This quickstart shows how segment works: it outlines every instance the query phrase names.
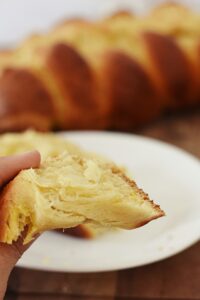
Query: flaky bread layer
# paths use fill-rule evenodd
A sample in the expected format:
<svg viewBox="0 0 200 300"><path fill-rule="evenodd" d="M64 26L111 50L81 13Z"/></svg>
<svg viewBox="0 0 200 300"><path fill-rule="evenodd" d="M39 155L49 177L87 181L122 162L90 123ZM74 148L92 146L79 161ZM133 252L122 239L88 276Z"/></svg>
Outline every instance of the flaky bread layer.
<svg viewBox="0 0 200 300"><path fill-rule="evenodd" d="M0 241L6 243L10 244L18 239L26 227L24 244L30 242L37 234L49 229L69 228L86 223L116 228L131 229L141 226L152 220L160 217L164 215L163 211L149 199L148 195L138 188L134 181L130 180L119 168L114 165L109 164L97 159L74 156L66 153L59 157L49 159L37 170L32 169L23 171L9 183L2 193L0 201Z"/></svg>

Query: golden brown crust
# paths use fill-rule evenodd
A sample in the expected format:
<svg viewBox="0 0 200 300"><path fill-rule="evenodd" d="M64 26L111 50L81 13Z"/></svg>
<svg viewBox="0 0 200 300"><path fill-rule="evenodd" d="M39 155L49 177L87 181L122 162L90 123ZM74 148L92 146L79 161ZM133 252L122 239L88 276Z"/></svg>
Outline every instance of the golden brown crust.
<svg viewBox="0 0 200 300"><path fill-rule="evenodd" d="M105 21L114 20L118 18L125 17L132 17L134 16L133 13L129 12L131 11L125 10L122 10L118 11L114 13L110 16L106 18L105 17Z"/></svg>
<svg viewBox="0 0 200 300"><path fill-rule="evenodd" d="M57 23L53 30L54 31L61 29L63 29L63 26L69 25L73 25L84 26L92 25L92 23L91 23L87 20L81 18L75 17L77 18L70 18L66 20L67 19L60 21L62 22Z"/></svg>
<svg viewBox="0 0 200 300"><path fill-rule="evenodd" d="M10 130L14 131L26 129L27 127L31 127L39 129L44 130L51 128L53 124L53 111L52 100L46 89L38 79L29 71L25 69L17 69L12 68L4 70L4 71L0 78L0 116L1 120L0 127L0 131L5 131ZM41 119L41 123L37 122Z"/></svg>
<svg viewBox="0 0 200 300"><path fill-rule="evenodd" d="M167 1L166 3L162 3L152 9L154 10L151 11L151 15L160 15L160 13L165 12L170 9L176 9L179 13L184 12L188 12L189 10L189 8L188 8L182 4L175 3L177 2L175 1Z"/></svg>
<svg viewBox="0 0 200 300"><path fill-rule="evenodd" d="M167 98L167 107L182 107L190 105L193 100L196 102L193 92L195 88L195 82L194 78L195 74L192 72L191 65L189 61L184 53L172 37L166 36L153 32L146 32L142 34L149 52L149 54L155 67L159 80L158 84L162 86L163 90L163 94L162 96Z"/></svg>
<svg viewBox="0 0 200 300"><path fill-rule="evenodd" d="M70 121L66 119L66 128L70 127L73 128L90 128L93 126L95 118L98 119L98 113L99 115L98 107L100 103L98 101L98 94L95 88L96 84L94 74L92 70L82 56L73 48L66 44L56 44L51 50L47 60L47 65L55 80L60 89L67 108L71 111L69 114L72 118Z"/></svg>
<svg viewBox="0 0 200 300"><path fill-rule="evenodd" d="M139 223L137 227L138 227L142 226L146 224L154 219L156 219L165 215L164 211L162 210L161 210L160 206L156 204L149 198L148 194L147 194L141 189L139 189L135 181L130 179L126 175L121 169L114 167L113 166L112 170L113 173L118 175L133 188L136 189L137 193L139 193L141 197L144 201L147 201L151 203L152 207L156 210L158 214L155 216L146 220L142 223Z"/></svg>
<svg viewBox="0 0 200 300"><path fill-rule="evenodd" d="M0 194L0 241L4 241L7 229L7 221L9 213L9 195L8 190L9 192L10 185L7 185Z"/></svg>
<svg viewBox="0 0 200 300"><path fill-rule="evenodd" d="M78 52L71 47L65 44L56 44L52 49L48 59L49 70L54 74L55 78L63 93L65 98L69 98L69 101L76 106L84 109L85 108L92 109L95 104L94 98L93 83L92 73L88 65Z"/></svg>
<svg viewBox="0 0 200 300"><path fill-rule="evenodd" d="M181 5L169 3L155 9L144 19L125 11L120 11L105 20L96 23L77 18L64 21L44 36L36 35L28 39L15 51L0 51L1 64L1 72L3 72L3 82L0 78L0 96L3 92L3 101L0 97L1 106L0 113L1 120L0 131L20 130L31 126L43 130L50 129L56 123L59 129L74 129L78 128L97 129L109 128L128 129L144 124L155 118L167 109L182 108L199 104L200 90L199 74L197 70L197 63L196 48L199 42L199 32L200 17ZM10 66L12 70L15 63L20 57L20 65L24 66L23 72L27 72L24 78L25 85L20 78L10 79L4 75L5 69ZM154 32L141 32L153 27ZM160 30L159 25L162 18L164 23ZM44 102L38 100L43 93ZM36 78L30 82L30 74ZM13 114L16 110L16 123ZM9 59L12 53L17 55ZM37 121L40 116L42 124ZM23 96L22 101L16 99ZM189 17L189 23L184 21ZM137 45L134 49L134 40Z"/></svg>
<svg viewBox="0 0 200 300"><path fill-rule="evenodd" d="M143 68L136 60L121 52L113 51L105 55L105 67L104 72L106 75L106 87L108 99L112 104L113 109L112 114L112 125L116 128L130 129L133 125L136 126L140 125L151 120L160 114L161 110L161 103L158 98L158 96L151 80Z"/></svg>
<svg viewBox="0 0 200 300"><path fill-rule="evenodd" d="M20 132L29 129L34 129L38 131L44 132L48 131L52 129L52 124L48 118L40 117L42 116L37 114L37 115L33 112L28 112L25 114L20 114L19 116L15 115L16 116L11 116L8 118L1 119L0 126L0 133L11 132Z"/></svg>

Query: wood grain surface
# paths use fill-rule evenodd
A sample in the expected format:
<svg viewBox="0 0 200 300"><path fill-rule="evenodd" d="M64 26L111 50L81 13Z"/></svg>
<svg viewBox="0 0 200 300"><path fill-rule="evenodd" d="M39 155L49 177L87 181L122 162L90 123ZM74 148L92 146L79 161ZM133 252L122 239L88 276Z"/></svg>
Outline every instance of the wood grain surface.
<svg viewBox="0 0 200 300"><path fill-rule="evenodd" d="M200 300L200 242L187 250L175 256L160 262L152 264L142 267L115 272L78 274L66 273L54 273L37 271L15 268L10 278L8 291L6 299L30 300L35 299L52 300L70 299L99 300L128 300L133 299L144 300L162 299L169 300ZM137 131L138 134L156 138L176 145L186 150L200 158L200 111L168 117Z"/></svg>

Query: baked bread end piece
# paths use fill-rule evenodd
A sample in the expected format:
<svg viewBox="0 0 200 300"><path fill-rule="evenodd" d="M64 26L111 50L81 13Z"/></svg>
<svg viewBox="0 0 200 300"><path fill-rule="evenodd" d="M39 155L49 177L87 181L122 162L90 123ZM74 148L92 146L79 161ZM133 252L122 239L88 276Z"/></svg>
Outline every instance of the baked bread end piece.
<svg viewBox="0 0 200 300"><path fill-rule="evenodd" d="M4 189L0 197L0 242L11 244L19 238L21 234L25 235L24 239L24 243L30 242L37 234L49 229L70 228L82 224L95 224L115 228L132 229L143 225L154 219L161 217L164 213L159 206L154 204L144 192L137 187L136 183L127 177L120 168L113 164L99 158L89 157L84 157L67 153L63 153L62 155L48 159L43 163L39 169L32 169L21 171Z"/></svg>

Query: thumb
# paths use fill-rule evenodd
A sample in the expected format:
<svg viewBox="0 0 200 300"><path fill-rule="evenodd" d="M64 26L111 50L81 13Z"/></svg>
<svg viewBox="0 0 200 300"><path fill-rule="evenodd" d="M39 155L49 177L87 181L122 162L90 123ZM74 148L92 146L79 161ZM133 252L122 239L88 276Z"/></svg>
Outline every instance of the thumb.
<svg viewBox="0 0 200 300"><path fill-rule="evenodd" d="M38 151L31 151L22 154L4 157L0 157L0 188L4 185L18 174L21 170L30 168L34 168L39 167L40 163L40 155Z"/></svg>

